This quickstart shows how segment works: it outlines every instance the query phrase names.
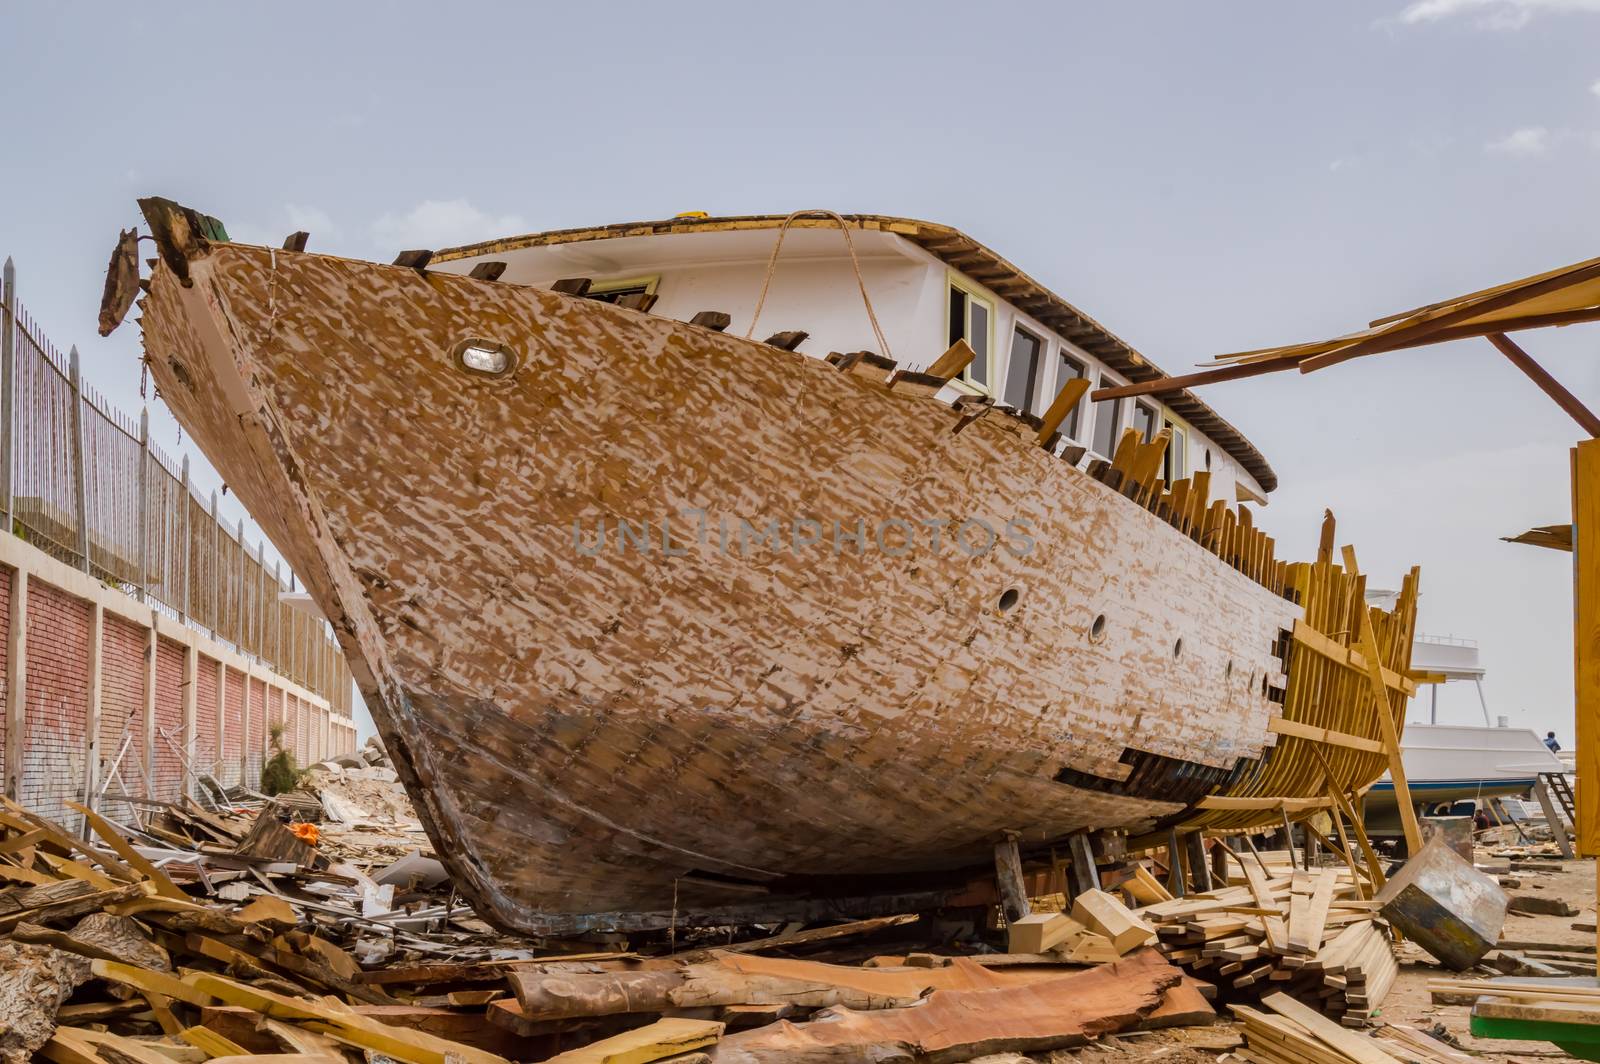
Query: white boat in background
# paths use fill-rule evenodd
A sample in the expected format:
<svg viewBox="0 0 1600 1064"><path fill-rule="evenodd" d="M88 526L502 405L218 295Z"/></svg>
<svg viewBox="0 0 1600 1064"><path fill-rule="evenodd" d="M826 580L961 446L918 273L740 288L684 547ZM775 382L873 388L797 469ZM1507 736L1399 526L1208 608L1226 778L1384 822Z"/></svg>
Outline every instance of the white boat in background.
<svg viewBox="0 0 1600 1064"><path fill-rule="evenodd" d="M1415 724L1408 724L1402 742L1403 757L1412 801L1427 806L1530 794L1542 773L1565 773L1569 768L1547 748L1536 731L1524 728ZM1400 829L1392 782L1387 772L1366 795L1367 829L1382 835Z"/></svg>

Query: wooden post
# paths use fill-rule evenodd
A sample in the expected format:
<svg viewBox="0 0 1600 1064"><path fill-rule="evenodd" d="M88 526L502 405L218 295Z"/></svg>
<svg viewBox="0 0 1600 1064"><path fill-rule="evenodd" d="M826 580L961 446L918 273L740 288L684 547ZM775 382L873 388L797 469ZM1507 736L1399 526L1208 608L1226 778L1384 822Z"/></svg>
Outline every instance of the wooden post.
<svg viewBox="0 0 1600 1064"><path fill-rule="evenodd" d="M1581 856L1597 858L1597 888L1600 888L1600 439L1588 439L1577 444L1572 453L1575 687L1575 715L1577 751L1577 851ZM1600 952L1596 969L1600 972Z"/></svg>
<svg viewBox="0 0 1600 1064"><path fill-rule="evenodd" d="M13 800L20 800L20 789L23 761L23 745L25 738L25 700L27 668L27 608L29 592L28 573L23 568L12 572L9 606L9 630L7 643L8 671L6 690L7 725L5 751L5 794Z"/></svg>
<svg viewBox="0 0 1600 1064"><path fill-rule="evenodd" d="M1099 890L1101 886L1089 836L1083 832L1070 837L1069 846L1072 859L1073 896L1089 890Z"/></svg>
<svg viewBox="0 0 1600 1064"><path fill-rule="evenodd" d="M1014 922L1031 914L1031 908L1026 891L1016 832L1007 832L1005 838L996 844L994 852L997 885L1003 911L1008 922Z"/></svg>
<svg viewBox="0 0 1600 1064"><path fill-rule="evenodd" d="M78 350L74 344L69 351L69 385L71 397L69 428L71 435L69 443L73 482L74 504L77 527L76 547L79 558L79 568L86 572L91 570L89 551L89 516L87 510L87 480L84 449L83 410L84 403Z"/></svg>
<svg viewBox="0 0 1600 1064"><path fill-rule="evenodd" d="M1534 785L1533 792L1542 809L1552 837L1556 843L1564 859L1571 859L1575 856L1573 847L1561 817L1561 811L1549 792L1548 784L1542 778Z"/></svg>
<svg viewBox="0 0 1600 1064"><path fill-rule="evenodd" d="M1182 849L1176 828L1169 828L1167 845L1168 859L1168 871L1167 890L1175 898L1185 897L1187 893L1186 878L1184 874Z"/></svg>
<svg viewBox="0 0 1600 1064"><path fill-rule="evenodd" d="M1185 838L1188 854L1188 866L1195 893L1207 893L1213 889L1206 856L1203 837L1199 831L1188 832Z"/></svg>
<svg viewBox="0 0 1600 1064"><path fill-rule="evenodd" d="M1389 699L1389 690L1382 674L1382 660L1372 626L1369 607L1360 610L1360 648L1365 660L1393 785L1409 855L1420 853L1423 844L1414 804L1411 798L1403 764L1399 727L1395 722ZM1352 576L1359 572L1353 546L1343 547L1343 557L1346 569Z"/></svg>
<svg viewBox="0 0 1600 1064"><path fill-rule="evenodd" d="M209 627L214 638L221 638L221 589L222 585L220 543L222 531L218 515L218 494L214 489L211 494L209 511L210 519L210 556L211 560L208 570L211 587L211 600L209 604ZM217 753L220 759L221 751L220 744Z"/></svg>
<svg viewBox="0 0 1600 1064"><path fill-rule="evenodd" d="M86 754L83 805L91 809L97 809L99 804L99 753L98 740L102 710L102 691L104 606L96 601L91 608L89 639L86 666L88 686L87 711L85 726L85 750ZM80 827L80 834L87 837L90 829L84 817Z"/></svg>
<svg viewBox="0 0 1600 1064"><path fill-rule="evenodd" d="M1211 852L1211 877L1215 888L1227 887L1229 883L1229 862L1228 851L1219 838L1215 840Z"/></svg>

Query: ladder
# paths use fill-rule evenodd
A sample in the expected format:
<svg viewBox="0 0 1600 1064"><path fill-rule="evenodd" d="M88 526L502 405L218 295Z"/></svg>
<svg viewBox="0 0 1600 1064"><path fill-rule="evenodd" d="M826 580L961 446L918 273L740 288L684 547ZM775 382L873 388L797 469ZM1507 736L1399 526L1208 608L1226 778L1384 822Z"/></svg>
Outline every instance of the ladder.
<svg viewBox="0 0 1600 1064"><path fill-rule="evenodd" d="M1576 825L1576 813L1573 793L1568 783L1564 773L1551 772L1538 774L1540 778L1546 785L1570 823Z"/></svg>

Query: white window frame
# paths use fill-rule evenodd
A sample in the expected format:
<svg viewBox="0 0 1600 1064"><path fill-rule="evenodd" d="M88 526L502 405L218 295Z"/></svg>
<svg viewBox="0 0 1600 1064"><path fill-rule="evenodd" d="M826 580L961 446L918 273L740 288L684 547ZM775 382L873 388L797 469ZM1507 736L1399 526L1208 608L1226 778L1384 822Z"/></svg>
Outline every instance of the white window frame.
<svg viewBox="0 0 1600 1064"><path fill-rule="evenodd" d="M996 296L952 270L947 272L945 291L946 298L942 328L947 331L949 327L952 289L960 290L967 297L968 303L963 332L964 336L971 336L971 301L975 299L984 304L988 310L988 326L985 346L987 351L980 357L985 357L988 385L972 379L970 365L952 383L958 382L968 390L978 394L993 396L999 394L994 384L997 378L994 340L997 314L1000 301Z"/></svg>
<svg viewBox="0 0 1600 1064"><path fill-rule="evenodd" d="M1127 427L1127 413L1125 408L1129 400L1125 399L1089 403L1091 415L1084 437L1085 443L1091 453L1110 462L1114 454L1101 454L1093 448L1100 419L1108 408L1116 411L1117 429L1116 433L1119 438L1122 430ZM1118 381L1106 368L1090 366L1096 369L1097 378L1091 389L1122 387L1125 382ZM1115 439L1110 442L1113 452L1119 441Z"/></svg>

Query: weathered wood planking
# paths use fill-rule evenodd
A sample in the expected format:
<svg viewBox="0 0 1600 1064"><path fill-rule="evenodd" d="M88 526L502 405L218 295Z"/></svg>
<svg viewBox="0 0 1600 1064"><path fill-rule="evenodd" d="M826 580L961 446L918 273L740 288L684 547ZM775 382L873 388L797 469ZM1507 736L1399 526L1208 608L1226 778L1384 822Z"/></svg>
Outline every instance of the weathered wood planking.
<svg viewBox="0 0 1600 1064"><path fill-rule="evenodd" d="M1126 749L1223 770L1263 754L1282 676L1273 648L1303 612L1159 518L1039 448L1025 422L992 413L965 426L951 408L768 346L558 293L320 256L220 243L191 258L192 289L158 268L142 317L148 358L169 404L333 618L365 696L442 855L487 916L528 931L548 926L549 913L650 912L748 902L750 889L720 890L715 876L753 882L957 868L985 863L1000 832L1017 829L1033 845L1086 827L1145 827L1182 805L1056 783L1062 768L1122 779ZM720 551L717 519L823 521L1026 521L1034 549L972 556L946 549L817 551ZM575 550L574 523L590 547L599 519L670 527L673 551ZM474 337L509 346L520 362L497 381L464 373L452 352ZM696 542L694 509L711 515L706 542Z"/></svg>

